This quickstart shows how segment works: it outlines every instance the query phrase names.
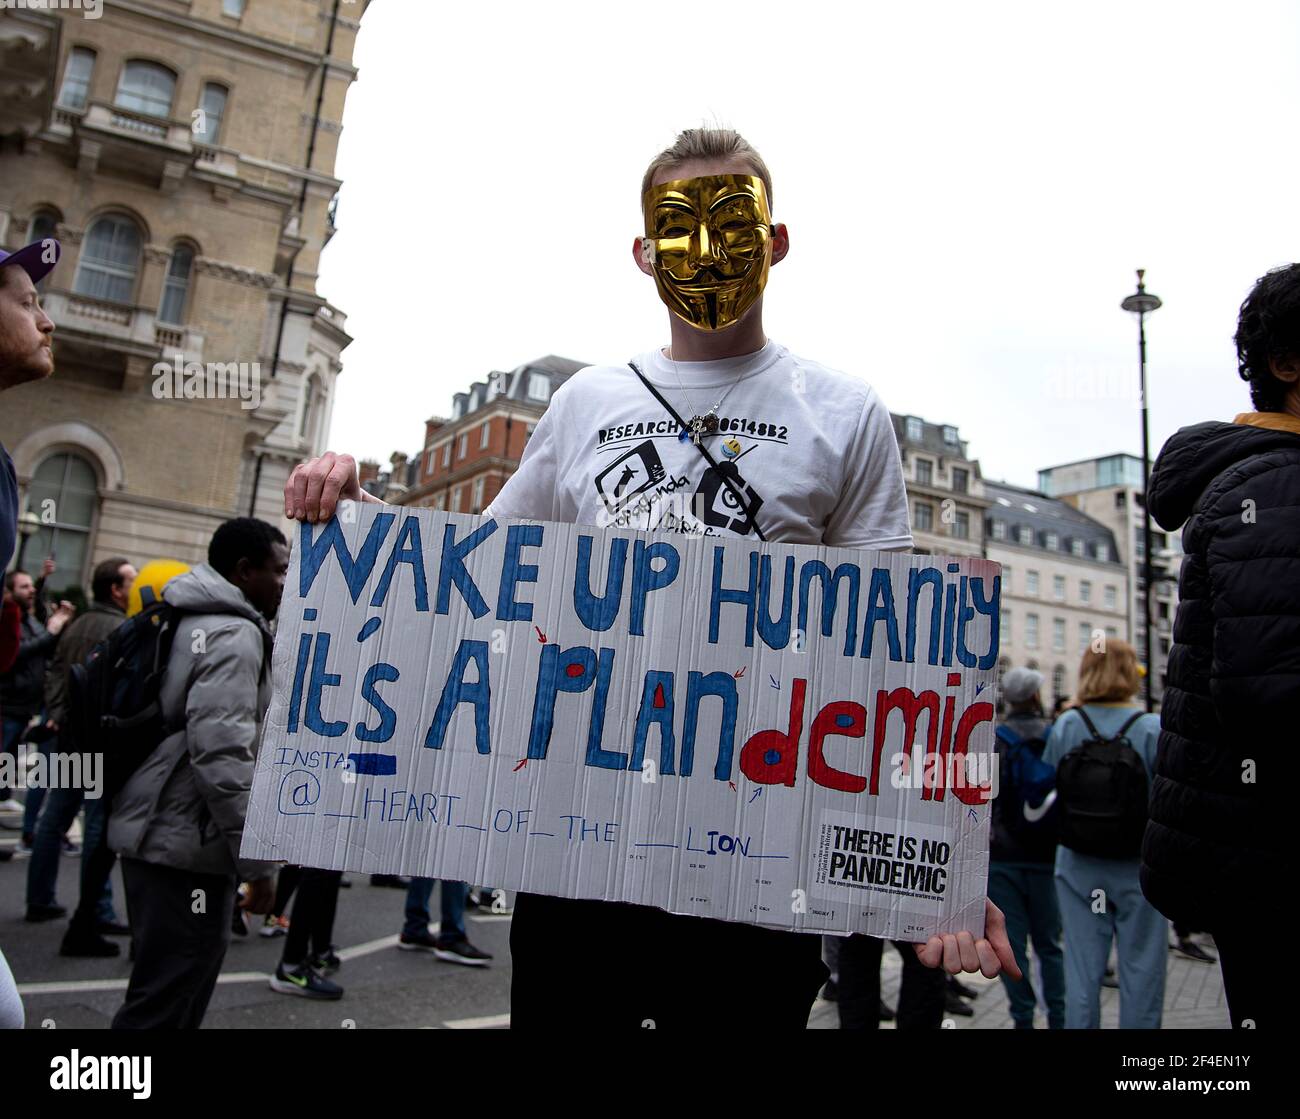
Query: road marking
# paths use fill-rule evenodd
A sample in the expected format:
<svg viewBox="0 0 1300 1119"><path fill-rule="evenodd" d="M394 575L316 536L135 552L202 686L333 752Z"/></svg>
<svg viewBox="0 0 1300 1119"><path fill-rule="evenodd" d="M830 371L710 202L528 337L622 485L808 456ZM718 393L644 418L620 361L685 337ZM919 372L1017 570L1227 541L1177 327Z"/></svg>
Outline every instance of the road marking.
<svg viewBox="0 0 1300 1119"><path fill-rule="evenodd" d="M510 1027L510 1014L506 1014L450 1020L443 1023L444 1027L451 1029L489 1029Z"/></svg>
<svg viewBox="0 0 1300 1119"><path fill-rule="evenodd" d="M47 995L105 991L126 991L129 979L86 980L26 983L17 985L20 995ZM341 961L348 961L381 951L397 944L399 937L395 934L339 950L338 954ZM231 984L269 982L271 974L255 971L222 972L217 979L217 984Z"/></svg>

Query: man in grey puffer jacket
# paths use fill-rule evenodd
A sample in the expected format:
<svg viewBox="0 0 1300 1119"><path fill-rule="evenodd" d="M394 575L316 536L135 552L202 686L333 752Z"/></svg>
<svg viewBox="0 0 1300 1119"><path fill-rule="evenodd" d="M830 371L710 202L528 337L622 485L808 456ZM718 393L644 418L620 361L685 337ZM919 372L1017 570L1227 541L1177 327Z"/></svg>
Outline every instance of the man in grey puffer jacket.
<svg viewBox="0 0 1300 1119"><path fill-rule="evenodd" d="M229 941L237 878L251 884L245 909L265 913L273 902L274 864L238 858L262 717L270 699L271 632L268 623L277 611L289 562L285 537L269 523L242 517L220 525L209 546L208 561L173 579L164 587L163 600L183 610L159 696L168 725L185 725L165 738L114 798L108 841L121 858L136 955L125 1003L113 1020L114 1029L198 1028L211 997Z"/></svg>

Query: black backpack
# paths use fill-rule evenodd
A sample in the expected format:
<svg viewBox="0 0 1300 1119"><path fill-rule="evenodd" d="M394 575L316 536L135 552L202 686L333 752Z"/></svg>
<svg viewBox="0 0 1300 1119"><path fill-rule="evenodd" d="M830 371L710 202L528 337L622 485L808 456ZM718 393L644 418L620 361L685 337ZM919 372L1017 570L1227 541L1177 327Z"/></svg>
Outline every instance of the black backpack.
<svg viewBox="0 0 1300 1119"><path fill-rule="evenodd" d="M1133 715L1112 738L1103 737L1081 707L1075 709L1092 736L1068 752L1058 765L1056 786L1060 811L1060 842L1073 850L1095 856L1119 859L1138 857L1148 817L1148 779L1145 764L1126 736L1130 727L1142 716L1141 710Z"/></svg>
<svg viewBox="0 0 1300 1119"><path fill-rule="evenodd" d="M77 749L103 752L105 796L111 798L163 740L185 723L167 724L160 706L160 688L183 610L159 600L127 620L91 650L83 662L70 668L67 731Z"/></svg>

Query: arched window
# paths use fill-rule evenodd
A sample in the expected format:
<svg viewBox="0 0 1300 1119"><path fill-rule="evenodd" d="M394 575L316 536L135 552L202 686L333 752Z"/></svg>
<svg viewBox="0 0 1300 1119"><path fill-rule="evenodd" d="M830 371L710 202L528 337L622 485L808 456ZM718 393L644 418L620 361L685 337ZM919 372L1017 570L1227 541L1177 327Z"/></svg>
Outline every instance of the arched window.
<svg viewBox="0 0 1300 1119"><path fill-rule="evenodd" d="M94 516L98 500L96 472L85 458L70 452L58 452L45 457L35 469L28 491L28 509L42 521L41 527L26 544L23 563L30 569L38 568L43 558L51 554L55 557L56 570L50 581L51 590L79 585L85 581Z"/></svg>
<svg viewBox="0 0 1300 1119"><path fill-rule="evenodd" d="M85 109L96 56L93 50L83 47L75 47L70 51L65 67L63 82L61 86L58 101L60 107L77 110Z"/></svg>
<svg viewBox="0 0 1300 1119"><path fill-rule="evenodd" d="M120 108L158 117L169 117L173 102L176 78L174 73L158 63L140 60L127 62L121 73L114 103Z"/></svg>
<svg viewBox="0 0 1300 1119"><path fill-rule="evenodd" d="M95 221L85 237L74 287L77 294L128 304L133 300L141 250L141 235L133 222L122 216L104 216Z"/></svg>
<svg viewBox="0 0 1300 1119"><path fill-rule="evenodd" d="M199 114L195 119L194 139L201 144L215 145L219 142L228 94L226 87L216 83L206 83L203 88ZM203 128L196 127L201 123Z"/></svg>
<svg viewBox="0 0 1300 1119"><path fill-rule="evenodd" d="M158 317L164 323L176 325L184 323L188 300L188 293L193 263L193 251L188 245L178 244L173 248L166 275Z"/></svg>

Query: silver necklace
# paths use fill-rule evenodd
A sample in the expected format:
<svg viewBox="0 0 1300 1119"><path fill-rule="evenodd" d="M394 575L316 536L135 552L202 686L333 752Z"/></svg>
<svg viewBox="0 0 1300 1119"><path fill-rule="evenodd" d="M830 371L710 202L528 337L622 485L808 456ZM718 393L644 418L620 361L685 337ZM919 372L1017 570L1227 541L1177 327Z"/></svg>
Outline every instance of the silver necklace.
<svg viewBox="0 0 1300 1119"><path fill-rule="evenodd" d="M734 380L723 392L714 405L703 416L696 412L688 422L687 429L679 434L679 438L683 441L690 437L697 446L701 444L703 436L717 433L719 426L717 410L738 382ZM678 381L680 389L690 408L694 412L694 403L681 381L675 360L672 356L670 346L669 359L673 366L675 377Z"/></svg>

